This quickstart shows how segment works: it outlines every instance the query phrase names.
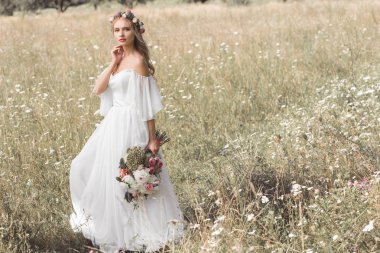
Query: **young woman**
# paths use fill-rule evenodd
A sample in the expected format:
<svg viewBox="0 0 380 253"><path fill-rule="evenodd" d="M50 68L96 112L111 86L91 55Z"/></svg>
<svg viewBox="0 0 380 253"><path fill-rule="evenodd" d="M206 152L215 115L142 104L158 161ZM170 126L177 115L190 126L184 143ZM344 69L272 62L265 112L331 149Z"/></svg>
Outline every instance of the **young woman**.
<svg viewBox="0 0 380 253"><path fill-rule="evenodd" d="M151 252L163 249L168 243L182 236L183 232L183 216L169 178L167 169L163 156L155 139L155 114L163 108L162 99L154 77L154 66L150 63L148 48L142 36L144 31L143 24L134 15L130 9L124 12L117 12L110 20L114 39L118 43L111 51L112 59L111 64L100 74L95 83L93 92L100 97L100 114L104 117L81 151L72 161L70 173L70 190L74 211L70 217L70 223L73 230L81 233L104 252L118 252L122 250ZM119 162L129 147L135 146L145 147L160 155L164 163L161 174L160 190L150 197L141 201L137 207L125 200L125 190L115 178L119 175Z"/></svg>

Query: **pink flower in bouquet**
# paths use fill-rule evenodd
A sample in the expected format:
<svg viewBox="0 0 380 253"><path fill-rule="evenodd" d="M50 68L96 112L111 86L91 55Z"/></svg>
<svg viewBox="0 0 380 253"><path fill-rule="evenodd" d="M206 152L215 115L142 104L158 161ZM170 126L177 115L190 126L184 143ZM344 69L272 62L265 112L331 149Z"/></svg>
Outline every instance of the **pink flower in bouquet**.
<svg viewBox="0 0 380 253"><path fill-rule="evenodd" d="M150 159L149 157L149 162L150 166L154 166L156 163L156 159L155 159L151 157Z"/></svg>
<svg viewBox="0 0 380 253"><path fill-rule="evenodd" d="M151 174L154 174L155 170L155 167L153 166L151 166L149 170L150 175Z"/></svg>
<svg viewBox="0 0 380 253"><path fill-rule="evenodd" d="M121 169L120 172L119 176L120 174L120 178L122 178L127 175L127 170L125 169Z"/></svg>
<svg viewBox="0 0 380 253"><path fill-rule="evenodd" d="M162 161L159 161L158 166L158 168L162 168L163 165Z"/></svg>
<svg viewBox="0 0 380 253"><path fill-rule="evenodd" d="M146 185L146 189L149 191L153 190L153 184L149 183L147 184Z"/></svg>

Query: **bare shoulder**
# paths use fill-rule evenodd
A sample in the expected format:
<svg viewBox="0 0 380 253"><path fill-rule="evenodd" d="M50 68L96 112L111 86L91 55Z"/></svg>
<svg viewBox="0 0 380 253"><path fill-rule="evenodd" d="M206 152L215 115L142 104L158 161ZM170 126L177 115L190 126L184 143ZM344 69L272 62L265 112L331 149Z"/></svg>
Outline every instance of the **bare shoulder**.
<svg viewBox="0 0 380 253"><path fill-rule="evenodd" d="M136 54L133 66L135 71L139 74L145 76L149 76L150 72L148 67L147 66L145 62L145 60L143 56L139 54Z"/></svg>

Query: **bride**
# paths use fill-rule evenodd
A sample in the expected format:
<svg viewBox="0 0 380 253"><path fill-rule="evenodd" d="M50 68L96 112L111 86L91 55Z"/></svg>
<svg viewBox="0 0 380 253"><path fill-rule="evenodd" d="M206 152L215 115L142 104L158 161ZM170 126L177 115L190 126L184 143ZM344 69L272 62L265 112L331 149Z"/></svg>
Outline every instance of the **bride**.
<svg viewBox="0 0 380 253"><path fill-rule="evenodd" d="M72 161L70 172L70 192L74 211L70 216L70 225L75 232L80 232L103 252L118 252L122 250L151 252L161 249L183 236L184 230L183 216L171 183L163 155L155 139L155 114L163 108L162 99L153 74L155 70L149 59L149 52L142 35L145 31L142 23L129 9L124 12L118 12L110 19L113 35L118 45L112 49L112 62L99 76L95 82L94 93L100 97L100 113L104 118L89 138L81 151ZM163 165L161 175L160 191L145 199L135 209L133 203L128 203L124 198L125 191L116 178L119 172L118 166L120 158L124 156L127 149L134 146L145 147L162 157Z"/></svg>

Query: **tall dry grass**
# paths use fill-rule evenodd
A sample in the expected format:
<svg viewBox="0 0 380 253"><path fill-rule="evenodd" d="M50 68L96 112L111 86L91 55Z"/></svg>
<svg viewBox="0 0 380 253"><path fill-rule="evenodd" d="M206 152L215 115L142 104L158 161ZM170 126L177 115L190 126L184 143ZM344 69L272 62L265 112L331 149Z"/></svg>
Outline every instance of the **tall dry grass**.
<svg viewBox="0 0 380 253"><path fill-rule="evenodd" d="M146 36L156 68L165 107L156 120L157 127L166 130L173 139L163 150L180 203L189 224L186 236L172 251L178 252L374 252L380 248L379 209L379 148L380 98L379 73L380 5L378 1L304 1L285 3L270 2L244 7L229 7L218 5L183 5L168 7L153 6L139 7L134 10L146 25ZM71 160L77 155L102 117L96 114L100 101L91 91L94 79L110 60L110 49L114 45L108 25L108 16L117 7L105 5L98 12L81 7L60 15L50 13L34 16L0 18L0 83L2 91L0 98L0 185L1 189L0 250L8 252L77 252L83 249L84 237L71 232L67 217L71 212L68 178Z"/></svg>

